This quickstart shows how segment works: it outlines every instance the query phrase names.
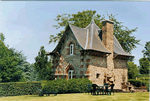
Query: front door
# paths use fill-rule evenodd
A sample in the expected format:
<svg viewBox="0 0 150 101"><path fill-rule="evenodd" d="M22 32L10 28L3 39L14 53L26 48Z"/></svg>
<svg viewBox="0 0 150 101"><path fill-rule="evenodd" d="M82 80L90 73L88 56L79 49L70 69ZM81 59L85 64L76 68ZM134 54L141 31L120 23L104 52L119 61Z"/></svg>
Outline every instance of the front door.
<svg viewBox="0 0 150 101"><path fill-rule="evenodd" d="M68 73L68 79L72 79L73 77L73 71L75 70L69 70Z"/></svg>

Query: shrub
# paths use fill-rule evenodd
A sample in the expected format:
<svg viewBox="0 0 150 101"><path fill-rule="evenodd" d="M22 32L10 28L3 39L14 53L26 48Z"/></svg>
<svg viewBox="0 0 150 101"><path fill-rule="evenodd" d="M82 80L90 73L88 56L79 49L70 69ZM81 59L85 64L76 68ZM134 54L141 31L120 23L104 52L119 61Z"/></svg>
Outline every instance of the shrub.
<svg viewBox="0 0 150 101"><path fill-rule="evenodd" d="M145 86L146 84L140 80L130 79L128 79L129 82L136 87Z"/></svg>
<svg viewBox="0 0 150 101"><path fill-rule="evenodd" d="M140 80L149 80L149 77L141 77Z"/></svg>
<svg viewBox="0 0 150 101"><path fill-rule="evenodd" d="M150 74L141 74L137 76L138 78L143 77L150 77Z"/></svg>
<svg viewBox="0 0 150 101"><path fill-rule="evenodd" d="M58 93L80 93L87 92L88 88L87 89L87 84L92 84L92 83L91 81L87 79L80 78L78 79L71 79L67 80L65 79L61 79L49 81L47 82L43 89L43 91L51 92L52 91L56 91Z"/></svg>
<svg viewBox="0 0 150 101"><path fill-rule="evenodd" d="M40 82L11 82L9 83L0 83L0 96L11 96L26 95L32 95L39 94L39 92L36 87L40 88L41 90L42 87Z"/></svg>
<svg viewBox="0 0 150 101"><path fill-rule="evenodd" d="M143 81L144 85L145 84L148 91L150 90L149 81Z"/></svg>
<svg viewBox="0 0 150 101"><path fill-rule="evenodd" d="M144 80L146 81L142 80L129 79L128 81L133 85L136 87L146 86L146 87L149 92L150 88L149 85L149 81Z"/></svg>

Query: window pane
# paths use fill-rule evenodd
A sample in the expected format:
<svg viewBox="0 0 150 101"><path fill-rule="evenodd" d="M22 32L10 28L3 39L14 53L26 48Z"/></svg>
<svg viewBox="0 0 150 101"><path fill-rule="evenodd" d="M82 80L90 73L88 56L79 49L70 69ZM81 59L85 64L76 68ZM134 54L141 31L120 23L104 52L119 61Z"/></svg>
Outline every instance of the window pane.
<svg viewBox="0 0 150 101"><path fill-rule="evenodd" d="M73 44L71 44L70 47L70 55L73 55Z"/></svg>

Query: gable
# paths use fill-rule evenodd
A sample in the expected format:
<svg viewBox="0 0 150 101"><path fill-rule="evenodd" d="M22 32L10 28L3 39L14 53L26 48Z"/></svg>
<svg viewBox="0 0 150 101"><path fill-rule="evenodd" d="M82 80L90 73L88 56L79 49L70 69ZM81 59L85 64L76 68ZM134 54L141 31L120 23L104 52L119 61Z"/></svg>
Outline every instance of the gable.
<svg viewBox="0 0 150 101"><path fill-rule="evenodd" d="M73 33L73 32L69 26L68 26L65 31L62 37L59 42L55 48L52 52L57 52L61 53L62 50L67 47L68 48L69 48L69 44L73 43L75 46L76 47L80 47L78 48L82 49L82 47L78 42L78 41Z"/></svg>

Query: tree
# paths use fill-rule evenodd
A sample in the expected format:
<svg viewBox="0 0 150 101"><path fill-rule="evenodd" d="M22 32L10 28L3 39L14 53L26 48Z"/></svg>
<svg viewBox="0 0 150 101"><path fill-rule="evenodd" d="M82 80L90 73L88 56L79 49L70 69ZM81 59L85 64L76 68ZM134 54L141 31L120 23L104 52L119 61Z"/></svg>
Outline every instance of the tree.
<svg viewBox="0 0 150 101"><path fill-rule="evenodd" d="M34 64L31 64L27 62L26 63L25 62L21 68L23 72L23 76L25 81L38 81L38 78L36 70L35 72Z"/></svg>
<svg viewBox="0 0 150 101"><path fill-rule="evenodd" d="M5 45L4 40L5 40L5 36L1 33L0 34L0 77L3 83L4 82L13 82L20 81L23 77L21 67L26 61L26 57L23 55L21 51L20 52L15 50L14 48L7 48L9 47Z"/></svg>
<svg viewBox="0 0 150 101"><path fill-rule="evenodd" d="M128 67L127 65L128 71L128 79L135 79L138 75L139 71L137 65L132 62L129 62L127 63Z"/></svg>
<svg viewBox="0 0 150 101"><path fill-rule="evenodd" d="M144 56L145 57L149 58L150 61L150 40L148 43L147 41L144 48L146 49L142 51L142 52Z"/></svg>
<svg viewBox="0 0 150 101"><path fill-rule="evenodd" d="M148 74L150 69L150 40L148 43L147 41L144 48L146 49L142 51L143 55L143 58L139 59L140 67L139 65L140 69L140 74Z"/></svg>
<svg viewBox="0 0 150 101"><path fill-rule="evenodd" d="M142 57L139 61L140 65L140 74L149 74L150 62L148 58L143 57L143 59Z"/></svg>
<svg viewBox="0 0 150 101"><path fill-rule="evenodd" d="M46 50L45 52L44 46L41 46L39 53L38 51L38 55L39 56L35 57L35 61L36 61L34 64L35 69L38 73L39 78L41 78L43 80L50 80L51 78L51 73L52 71L51 70L52 64L50 60L48 60L48 56L46 54Z"/></svg>
<svg viewBox="0 0 150 101"><path fill-rule="evenodd" d="M0 40L3 41L5 40L5 38L3 34L4 33L0 33Z"/></svg>
<svg viewBox="0 0 150 101"><path fill-rule="evenodd" d="M54 25L54 28L55 26L57 30L58 29L62 27L64 28L64 27L66 28L68 24L73 24L71 25L77 26L83 28L85 28L89 24L92 19L93 16L95 21L95 22L102 30L102 20L106 18L105 17L103 14L103 18L101 15L98 14L97 15L95 9L94 11L90 10L85 11L79 12L76 14L64 14L60 15L58 14L57 18L54 20L58 22L58 25ZM114 21L114 33L113 33L116 37L123 48L126 52L131 53L131 52L135 47L136 49L136 45L139 45L139 41L141 40L135 40L137 39L133 36L131 34L137 30L137 28L129 30L128 28L122 25L122 22L117 21L117 20L113 14L109 15L107 12L107 16L110 18L108 19ZM55 43L59 41L62 36L64 32L65 31L60 31L60 33L58 33L54 36L55 35L50 35L50 38L49 43L50 43L54 42Z"/></svg>

